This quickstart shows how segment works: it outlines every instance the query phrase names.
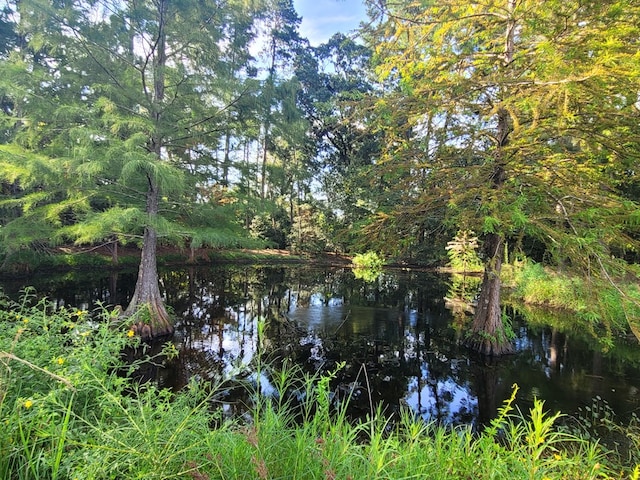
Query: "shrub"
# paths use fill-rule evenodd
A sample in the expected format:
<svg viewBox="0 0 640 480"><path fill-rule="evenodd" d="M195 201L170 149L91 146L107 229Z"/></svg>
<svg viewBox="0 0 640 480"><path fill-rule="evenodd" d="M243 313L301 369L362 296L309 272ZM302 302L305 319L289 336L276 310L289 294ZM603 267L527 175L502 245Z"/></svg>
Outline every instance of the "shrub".
<svg viewBox="0 0 640 480"><path fill-rule="evenodd" d="M375 252L369 251L363 254L356 254L352 261L355 268L378 270L382 269L384 263L384 259L379 255Z"/></svg>
<svg viewBox="0 0 640 480"><path fill-rule="evenodd" d="M369 251L363 254L356 254L352 260L354 267L353 272L356 278L365 280L367 282L374 282L382 272L383 264L384 266L384 259L375 252Z"/></svg>
<svg viewBox="0 0 640 480"><path fill-rule="evenodd" d="M478 239L472 230L459 230L453 240L448 242L445 248L450 261L451 268L456 271L467 272L482 271L483 267L482 263L477 253L478 245Z"/></svg>

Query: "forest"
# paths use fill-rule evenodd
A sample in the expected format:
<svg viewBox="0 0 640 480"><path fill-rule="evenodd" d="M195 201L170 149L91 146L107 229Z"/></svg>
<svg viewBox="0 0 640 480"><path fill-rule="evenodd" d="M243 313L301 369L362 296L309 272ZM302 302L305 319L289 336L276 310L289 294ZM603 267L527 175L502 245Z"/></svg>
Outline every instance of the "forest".
<svg viewBox="0 0 640 480"><path fill-rule="evenodd" d="M640 237L640 96L640 6L632 0L589 2L566 0L407 1L367 0L368 17L352 35L338 34L316 47L298 33L301 20L290 0L186 0L122 1L22 0L6 2L0 16L0 253L5 270L17 269L61 247L110 247L117 262L117 246L139 246L141 257L136 291L123 315L132 319L143 307L149 320L140 325L150 337L171 333L172 326L157 283L157 248L171 246L190 256L200 248L275 248L313 257L329 251L349 255L372 253L394 264L438 266L447 262L447 244L464 237L483 263L484 276L468 344L481 353L498 356L512 349L501 318L502 265L533 261L557 274L580 279L596 300L603 291L615 291L624 318L609 319L607 302L587 314L606 329L639 331L638 248Z"/></svg>

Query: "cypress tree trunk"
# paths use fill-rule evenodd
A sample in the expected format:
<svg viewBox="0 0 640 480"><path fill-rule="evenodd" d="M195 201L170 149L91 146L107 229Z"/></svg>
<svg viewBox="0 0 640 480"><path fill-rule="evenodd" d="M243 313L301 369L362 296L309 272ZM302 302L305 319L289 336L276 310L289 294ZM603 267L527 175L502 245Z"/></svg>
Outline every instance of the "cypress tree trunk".
<svg viewBox="0 0 640 480"><path fill-rule="evenodd" d="M500 301L501 282L500 277L504 247L502 239L499 234L487 234L485 241L485 248L488 255L488 260L485 268L480 295L473 320L470 334L467 341L467 345L474 350L484 355L497 356L514 352L513 346L507 337L502 319Z"/></svg>
<svg viewBox="0 0 640 480"><path fill-rule="evenodd" d="M153 225L153 220L157 216L158 208L158 191L153 181L149 177L149 189L147 193L147 213L149 217L149 224L145 227L141 257L135 291L129 305L124 313L125 317L132 319L132 329L144 339L149 339L160 336L171 335L174 330L171 320L164 305L164 301L160 292L158 281L156 253L157 241L157 233Z"/></svg>

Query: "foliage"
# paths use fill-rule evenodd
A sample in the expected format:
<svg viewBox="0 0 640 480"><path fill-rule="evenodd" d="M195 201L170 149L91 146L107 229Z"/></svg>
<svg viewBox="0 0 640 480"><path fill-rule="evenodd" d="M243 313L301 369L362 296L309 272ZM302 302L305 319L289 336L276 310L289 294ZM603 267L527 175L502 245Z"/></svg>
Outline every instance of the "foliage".
<svg viewBox="0 0 640 480"><path fill-rule="evenodd" d="M629 8L626 1L612 0L589 5L578 2L505 1L473 4L459 0L411 4L370 0L372 22L367 34L376 52L377 71L387 87L386 96L377 100L379 128L385 132L386 141L380 175L398 175L395 187L401 199L380 212L376 224L398 230L398 224L416 223L433 214L449 225L468 225L483 234L498 234L504 239L523 236L541 240L558 263L569 259L575 267L587 267L590 261L608 262L608 248L633 248L637 208L615 188L617 181L609 173L637 160L637 130L632 125L637 114L633 84L640 73L635 63L636 47L625 48L625 35L638 30L627 21L640 13L637 7Z"/></svg>
<svg viewBox="0 0 640 480"><path fill-rule="evenodd" d="M365 244L367 239L375 242L375 238L361 236L361 222L375 211L380 197L384 197L386 193L373 167L380 151L380 132L376 132L370 123L369 97L375 90L377 82L369 66L373 49L343 34L335 34L324 44L306 49L299 54L295 64L295 76L301 87L297 95L298 105L309 124L308 134L313 140L317 153L310 165L315 180L321 188L325 214L332 222L328 225L331 241L343 251L354 251L377 247Z"/></svg>
<svg viewBox="0 0 640 480"><path fill-rule="evenodd" d="M459 230L453 240L448 242L445 248L450 261L450 265L454 271L468 272L479 271L483 271L483 265L477 253L478 243L478 239L472 230Z"/></svg>
<svg viewBox="0 0 640 480"><path fill-rule="evenodd" d="M287 246L287 239L291 234L291 227L290 220L284 209L276 208L272 212L264 211L255 215L251 221L250 230L251 235L258 239L269 242L270 246L280 249L285 249Z"/></svg>
<svg viewBox="0 0 640 480"><path fill-rule="evenodd" d="M529 261L523 261L511 272L509 281L514 287L512 296L522 299L525 303L567 310L576 313L580 324L601 341L603 346L612 347L612 336L617 332L623 332L630 328L634 332L639 331L638 318L640 318L640 291L636 284L623 284L622 289L617 285L603 279L572 276L566 273L554 272L540 264Z"/></svg>
<svg viewBox="0 0 640 480"><path fill-rule="evenodd" d="M325 234L326 218L322 211L315 205L308 203L302 203L297 206L296 211L289 235L289 243L293 253L314 254L320 253L326 251L330 245L330 241Z"/></svg>
<svg viewBox="0 0 640 480"><path fill-rule="evenodd" d="M384 264L384 260L377 252L369 251L363 254L357 254L354 256L352 261L355 267L355 268L370 269L381 269Z"/></svg>
<svg viewBox="0 0 640 480"><path fill-rule="evenodd" d="M246 423L238 419L222 420L211 407L220 387L194 382L177 394L157 389L152 384L137 385L130 376L136 367L124 365L119 354L123 347L137 347L139 341L112 327L110 312L103 310L95 313L55 308L45 301L34 302L29 293L16 305L3 300L0 321L5 334L0 340L0 420L4 426L0 434L0 477L17 479L118 478L405 478L418 476L424 478L600 478L622 467L631 475L632 463L607 464L617 457L605 457L598 444L555 428L558 415L545 414L542 402L536 400L530 412L512 414L513 395L486 431L475 435L467 427L450 431L432 424L426 425L405 411L396 427L392 427L379 411L372 410L370 418L356 425L349 423L330 388L332 375L302 377L290 366L268 369L279 394L270 397L254 391L253 421ZM302 411L287 399L303 398Z"/></svg>
<svg viewBox="0 0 640 480"><path fill-rule="evenodd" d="M381 275L385 261L377 252L369 251L363 254L357 254L353 257L352 262L354 266L353 271L355 277L359 279L363 279L367 282L373 282Z"/></svg>

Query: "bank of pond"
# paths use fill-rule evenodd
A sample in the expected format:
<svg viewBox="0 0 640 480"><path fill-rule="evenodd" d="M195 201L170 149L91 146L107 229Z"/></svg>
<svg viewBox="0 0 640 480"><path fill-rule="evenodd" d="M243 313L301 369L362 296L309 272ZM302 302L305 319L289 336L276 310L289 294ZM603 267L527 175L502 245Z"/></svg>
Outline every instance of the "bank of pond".
<svg viewBox="0 0 640 480"><path fill-rule="evenodd" d="M25 280L2 284L7 297L2 311L4 328L0 378L9 388L2 399L2 421L13 426L4 434L2 448L12 453L2 465L9 478L61 478L80 472L78 478L296 478L404 478L417 475L426 478L589 478L631 476L638 461L640 350L632 339L620 338L605 349L595 336L567 318L521 316L518 309L507 310L515 336L516 354L492 360L475 356L461 345L464 325L471 317L448 302L461 288L451 277L428 272L386 271L372 282L356 278L347 267L328 267L221 265L213 267L183 267L161 271L161 288L176 320L176 333L169 343L141 344L123 326L117 329L113 306L126 304L133 291L135 272L74 272L26 279L32 289L24 296ZM99 470L110 463L122 470L114 477ZM34 468L43 468L42 476L34 477Z"/></svg>

